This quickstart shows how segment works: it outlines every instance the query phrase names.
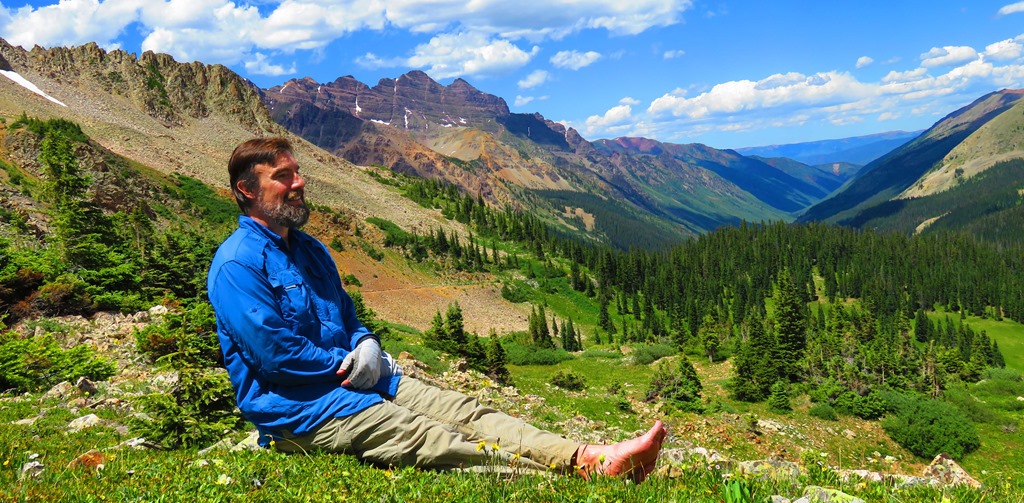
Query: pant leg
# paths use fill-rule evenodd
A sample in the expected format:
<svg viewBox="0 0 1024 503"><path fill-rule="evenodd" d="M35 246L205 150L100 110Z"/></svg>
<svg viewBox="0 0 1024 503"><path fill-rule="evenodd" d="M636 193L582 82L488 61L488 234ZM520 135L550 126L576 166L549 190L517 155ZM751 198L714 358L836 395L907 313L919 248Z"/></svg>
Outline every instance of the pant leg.
<svg viewBox="0 0 1024 503"><path fill-rule="evenodd" d="M288 452L325 451L352 454L362 459L384 466L414 466L439 469L513 466L517 468L546 471L553 463L558 470L569 470L579 444L565 439L558 435L540 430L520 420L481 405L474 399L460 393L442 390L408 377L402 377L395 401L386 401L350 416L332 419L308 434L298 437L286 434L275 443L278 449ZM485 441L487 447L479 449L479 441ZM496 443L502 447L496 451L491 448Z"/></svg>
<svg viewBox="0 0 1024 503"><path fill-rule="evenodd" d="M425 384L415 378L403 377L394 400L395 404L444 424L463 435L471 443L485 442L489 449L494 444L500 445L500 450L529 459L545 467L554 467L561 470L572 469L572 461L581 444L566 439L560 435L539 429L519 419L480 404L478 400L458 392L446 390Z"/></svg>

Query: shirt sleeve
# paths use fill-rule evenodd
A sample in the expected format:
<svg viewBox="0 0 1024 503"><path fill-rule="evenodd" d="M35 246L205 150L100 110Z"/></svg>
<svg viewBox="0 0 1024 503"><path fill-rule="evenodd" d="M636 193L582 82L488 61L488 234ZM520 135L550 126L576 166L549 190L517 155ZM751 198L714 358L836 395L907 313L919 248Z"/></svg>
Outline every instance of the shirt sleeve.
<svg viewBox="0 0 1024 503"><path fill-rule="evenodd" d="M209 295L218 317L228 336L237 346L241 355L261 377L276 384L288 386L340 380L336 372L348 351L338 347L324 348L318 346L305 336L295 333L290 322L284 318L269 281L261 274L242 264L233 261L225 263L220 267Z"/></svg>

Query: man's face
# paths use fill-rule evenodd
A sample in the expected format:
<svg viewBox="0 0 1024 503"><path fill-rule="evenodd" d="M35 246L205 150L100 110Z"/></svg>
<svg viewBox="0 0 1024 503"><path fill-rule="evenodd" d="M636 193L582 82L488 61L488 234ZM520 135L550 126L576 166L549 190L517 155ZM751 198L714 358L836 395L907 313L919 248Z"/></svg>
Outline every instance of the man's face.
<svg viewBox="0 0 1024 503"><path fill-rule="evenodd" d="M286 152L278 155L273 165L260 163L253 168L259 184L252 190L253 204L249 210L249 216L262 223L281 236L287 233L286 229L297 228L306 223L310 212L304 201L304 180L299 173L299 166L292 154Z"/></svg>

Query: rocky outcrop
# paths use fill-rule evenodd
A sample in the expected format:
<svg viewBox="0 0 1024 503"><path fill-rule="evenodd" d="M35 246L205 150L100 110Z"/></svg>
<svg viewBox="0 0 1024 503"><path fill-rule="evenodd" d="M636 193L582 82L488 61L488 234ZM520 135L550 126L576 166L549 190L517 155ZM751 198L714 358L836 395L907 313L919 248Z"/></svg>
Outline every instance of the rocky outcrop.
<svg viewBox="0 0 1024 503"><path fill-rule="evenodd" d="M274 117L292 131L308 122L308 115L312 113L311 107L331 112L341 112L357 119L384 123L402 129L420 131L441 127L472 127L492 132L499 128L497 118L509 115L509 109L502 98L481 92L462 79L457 79L447 87L439 84L422 71L413 71L394 79L381 79L377 85L371 88L350 76L344 76L331 83L321 84L309 78L291 80L282 85L265 90L263 96ZM335 122L345 122L342 118Z"/></svg>
<svg viewBox="0 0 1024 503"><path fill-rule="evenodd" d="M179 63L167 54L159 54L148 51L139 56L121 50L105 51L94 43L73 47L56 47L48 49L36 46L29 52L0 39L0 66L28 68L34 73L60 84L72 86L86 93L95 92L97 87L108 93L125 98L137 107L171 127L181 125L185 117L202 118L216 112L232 117L254 132L274 123L261 101L258 87L221 65L208 65L197 62Z"/></svg>

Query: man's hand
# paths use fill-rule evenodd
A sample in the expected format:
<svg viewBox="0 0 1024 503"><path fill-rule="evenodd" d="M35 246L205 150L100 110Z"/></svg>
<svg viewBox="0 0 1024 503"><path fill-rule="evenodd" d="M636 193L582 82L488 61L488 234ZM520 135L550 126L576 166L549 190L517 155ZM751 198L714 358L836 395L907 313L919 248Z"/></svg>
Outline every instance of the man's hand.
<svg viewBox="0 0 1024 503"><path fill-rule="evenodd" d="M373 337L366 337L345 357L336 374L346 378L340 385L360 389L368 389L374 386L381 377L381 365L382 359L380 344Z"/></svg>

